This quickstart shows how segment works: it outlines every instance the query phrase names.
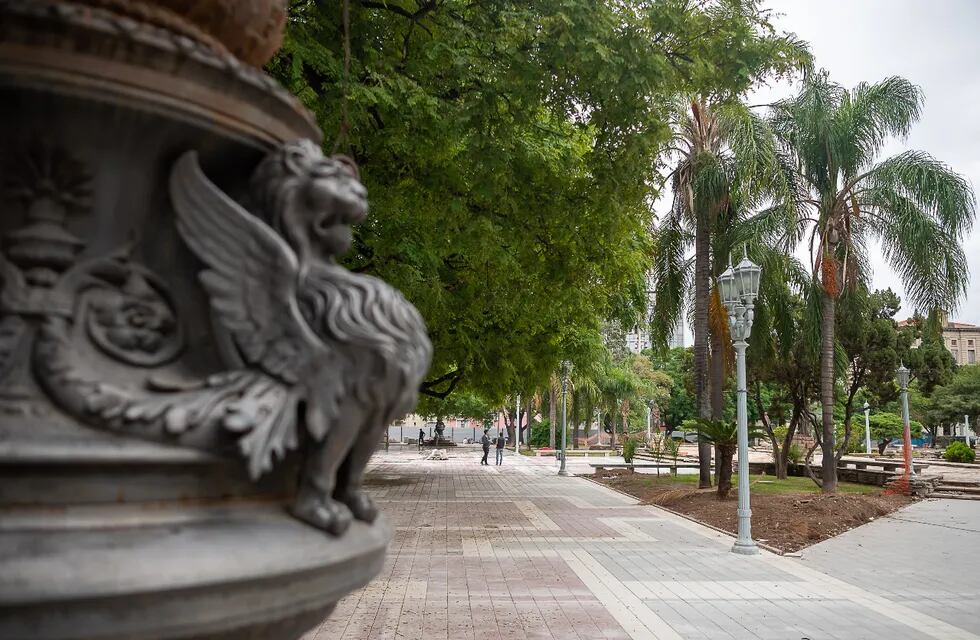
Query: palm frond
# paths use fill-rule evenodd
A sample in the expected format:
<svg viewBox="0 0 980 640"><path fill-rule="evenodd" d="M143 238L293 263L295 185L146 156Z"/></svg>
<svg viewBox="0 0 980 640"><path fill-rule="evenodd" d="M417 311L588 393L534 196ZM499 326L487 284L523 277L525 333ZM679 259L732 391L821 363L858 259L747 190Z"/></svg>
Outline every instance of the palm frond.
<svg viewBox="0 0 980 640"><path fill-rule="evenodd" d="M665 351L674 328L682 316L684 305L684 295L687 287L690 268L689 263L685 258L685 252L690 243L678 218L670 217L654 232L654 258L652 271L655 299L654 307L650 316L650 333L652 348Z"/></svg>

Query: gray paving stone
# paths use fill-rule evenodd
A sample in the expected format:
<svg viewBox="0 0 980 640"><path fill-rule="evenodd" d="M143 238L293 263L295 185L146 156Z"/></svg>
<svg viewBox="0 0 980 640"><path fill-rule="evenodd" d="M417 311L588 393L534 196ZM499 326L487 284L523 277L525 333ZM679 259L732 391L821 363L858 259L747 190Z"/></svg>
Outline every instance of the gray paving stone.
<svg viewBox="0 0 980 640"><path fill-rule="evenodd" d="M779 639L934 638L938 640L979 638L980 554L972 551L980 540L980 508L926 502L811 548L800 560L764 554L749 559L729 553L733 539L580 478L558 478L553 461L508 455L501 467L480 467L478 450L459 447L448 461L422 461L414 450L380 453L372 460L367 485L396 532L383 572L372 584L342 600L332 617L308 633L303 640L386 638L437 640L499 638L519 640L572 639Z"/></svg>

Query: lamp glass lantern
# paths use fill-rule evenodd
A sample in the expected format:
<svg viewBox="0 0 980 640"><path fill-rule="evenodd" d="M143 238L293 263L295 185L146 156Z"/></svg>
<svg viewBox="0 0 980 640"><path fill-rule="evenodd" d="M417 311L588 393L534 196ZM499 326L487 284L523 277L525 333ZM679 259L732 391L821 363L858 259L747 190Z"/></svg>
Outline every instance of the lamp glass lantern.
<svg viewBox="0 0 980 640"><path fill-rule="evenodd" d="M761 267L749 260L746 253L741 262L735 267L734 272L738 293L745 304L751 304L758 295L759 291L761 276Z"/></svg>
<svg viewBox="0 0 980 640"><path fill-rule="evenodd" d="M899 385L903 390L907 388L909 382L910 374L910 370L902 363L896 372Z"/></svg>
<svg viewBox="0 0 980 640"><path fill-rule="evenodd" d="M720 290L720 294L724 305L730 309L735 305L739 304L739 292L734 271L730 265L718 278L718 283Z"/></svg>

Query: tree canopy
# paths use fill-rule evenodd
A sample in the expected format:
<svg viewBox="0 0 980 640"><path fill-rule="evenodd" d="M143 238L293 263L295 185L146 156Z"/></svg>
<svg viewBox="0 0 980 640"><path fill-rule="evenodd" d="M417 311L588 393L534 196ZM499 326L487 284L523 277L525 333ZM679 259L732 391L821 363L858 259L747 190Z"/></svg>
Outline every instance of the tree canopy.
<svg viewBox="0 0 980 640"><path fill-rule="evenodd" d="M426 318L435 348L434 363L422 392L441 397L457 388L477 391L491 399L546 380L562 357L575 357L574 344L589 343L604 319L617 318L634 327L644 304L643 275L650 262L648 232L653 220L649 204L660 186L651 177L669 138L669 105L677 94L737 95L768 74L784 72L799 63L800 43L775 32L754 0L647 0L625 3L608 0L502 0L476 4L459 0L349 0L349 26L343 26L342 3L292 1L284 45L268 69L313 110L326 134L326 146L355 157L370 195L371 218L356 230L355 248L345 262L354 270L378 275L402 290Z"/></svg>

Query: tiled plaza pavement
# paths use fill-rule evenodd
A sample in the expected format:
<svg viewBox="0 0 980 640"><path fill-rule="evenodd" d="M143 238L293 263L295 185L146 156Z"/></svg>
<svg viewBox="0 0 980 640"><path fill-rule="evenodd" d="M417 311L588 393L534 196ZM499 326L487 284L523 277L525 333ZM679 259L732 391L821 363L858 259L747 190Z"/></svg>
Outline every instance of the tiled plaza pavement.
<svg viewBox="0 0 980 640"><path fill-rule="evenodd" d="M862 579L858 564L834 568L836 578L810 567L818 563L768 554L745 558L728 552L733 539L580 478L557 478L553 461L509 456L502 467L481 467L477 450L460 447L449 461L421 461L415 451L380 453L372 460L370 488L396 532L383 572L372 584L342 600L331 617L305 636L304 640L387 638L447 640L487 638L523 639L704 638L839 639L978 638L976 620L940 620L935 612L898 601ZM879 567L879 577L887 582L890 567ZM947 573L949 565L927 569Z"/></svg>
<svg viewBox="0 0 980 640"><path fill-rule="evenodd" d="M980 633L980 502L959 500L928 500L911 505L901 511L804 550L802 563L834 575L846 573L849 581L882 597L975 633Z"/></svg>

